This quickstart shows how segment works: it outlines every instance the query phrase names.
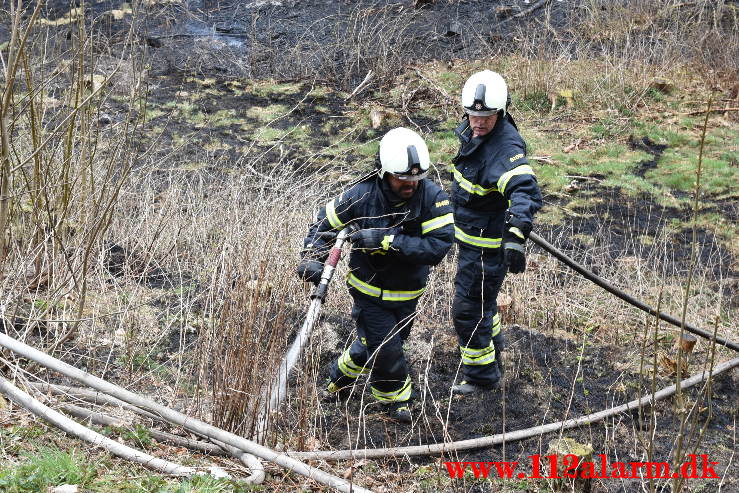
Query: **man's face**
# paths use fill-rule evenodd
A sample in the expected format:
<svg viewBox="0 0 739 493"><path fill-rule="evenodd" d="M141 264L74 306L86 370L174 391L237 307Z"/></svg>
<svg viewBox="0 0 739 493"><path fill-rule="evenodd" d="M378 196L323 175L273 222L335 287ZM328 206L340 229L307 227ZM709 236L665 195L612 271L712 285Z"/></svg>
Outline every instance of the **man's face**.
<svg viewBox="0 0 739 493"><path fill-rule="evenodd" d="M414 194L417 189L419 181L402 180L386 172L386 179L389 186L393 193L404 200L410 199Z"/></svg>
<svg viewBox="0 0 739 493"><path fill-rule="evenodd" d="M489 116L477 116L469 115L469 122L471 127L473 131L473 137L479 137L487 135L493 128L497 121L498 115L497 113Z"/></svg>

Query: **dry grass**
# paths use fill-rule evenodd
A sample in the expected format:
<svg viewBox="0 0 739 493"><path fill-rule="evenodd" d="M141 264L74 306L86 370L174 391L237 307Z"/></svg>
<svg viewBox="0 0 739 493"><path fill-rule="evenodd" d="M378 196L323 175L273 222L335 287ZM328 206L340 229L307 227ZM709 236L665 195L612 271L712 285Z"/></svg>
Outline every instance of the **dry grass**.
<svg viewBox="0 0 739 493"><path fill-rule="evenodd" d="M252 139L234 166L224 167L205 152L196 157L202 166L196 170L178 148L151 150L135 144L144 96L139 85L146 79L137 47L129 45L119 58L101 54L75 36L69 47L44 59L40 52L28 50L14 93L3 110L11 150L4 156L8 180L8 218L1 233L6 241L0 286L5 331L48 349L70 334L73 344L61 345L60 355L91 371L120 380L226 428L248 435L253 431L255 411L307 306L307 290L293 275L303 235L315 209L337 192L324 179L354 173L349 163L319 159L321 149L294 159L274 158L285 137L266 150ZM694 77L724 84L736 68L736 8L721 2L650 2L633 0L622 8L607 2L587 1L564 35L542 29L517 38L517 57L496 58L500 46L490 43L484 63L499 63L525 103L564 88L575 90L577 111L638 106L653 77ZM536 327L544 333L581 341L592 333L599 344L621 345L653 336L650 320L541 255L531 255L531 268L522 276L509 277L505 289L515 301L504 322ZM633 218L619 211L570 252L580 261L643 300L676 315L683 306L685 264L669 257L673 232L664 218L654 217L656 234L648 246L635 234L616 235L615 228L629 225ZM325 78L346 91L372 69L383 86L403 75L408 52L420 48L407 34L408 17L386 15L378 28L368 13L356 9L336 29L352 32L330 49L317 50L308 37L294 49L317 57L301 66L271 66L272 75L312 77L317 66ZM321 352L341 350L352 338L340 324L348 321L349 300L338 273L308 354L290 382L292 393L272 425L267 442L307 450L329 442L318 394ZM735 311L721 291L729 274L720 268L716 244L703 244L688 300L687 321L706 328L716 323L720 334L733 339ZM420 306L417 330L451 327L450 305L455 259L449 256L436 270ZM411 337L408 357L418 372L425 419L446 424L450 405L429 393L425 373L434 363L427 347L454 347L452 335L441 332L430 342ZM346 443L364 443L374 408L357 416L345 416ZM103 126L99 117L115 92L130 108L121 120ZM95 88L94 74L109 74L104 65L126 74L125 82ZM565 224L550 241L571 250L574 226ZM115 275L111 274L111 246L124 249ZM390 473L388 481L406 488L413 479ZM638 370L640 348L636 346L625 366ZM392 463L397 469L416 468L410 461ZM40 46L44 39L31 37L32 46ZM279 421L294 424L290 430L278 426Z"/></svg>

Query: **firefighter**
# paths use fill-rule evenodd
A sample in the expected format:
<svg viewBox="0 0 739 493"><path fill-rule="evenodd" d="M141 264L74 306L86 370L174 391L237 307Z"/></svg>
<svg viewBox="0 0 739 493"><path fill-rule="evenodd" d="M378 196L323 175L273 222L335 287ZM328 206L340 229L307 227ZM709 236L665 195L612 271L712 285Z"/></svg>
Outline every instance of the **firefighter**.
<svg viewBox="0 0 739 493"><path fill-rule="evenodd" d="M486 70L473 74L466 82L462 91L462 103L465 113L461 124L454 130L460 141L460 147L451 167L452 177L451 197L454 210L455 236L458 247L458 263L452 312L461 352L463 380L451 389L456 394L470 394L497 388L503 372L502 353L505 344L496 299L507 272L520 273L525 270L525 243L531 230L534 215L543 203L535 175L526 157L526 145L507 109L510 100L505 80L497 73Z"/></svg>
<svg viewBox="0 0 739 493"><path fill-rule="evenodd" d="M319 282L327 250L338 230L352 225L355 230L348 239L352 242L347 282L353 301L352 317L358 330L356 339L331 366L327 392L333 395L349 389L359 377L370 373L370 386L373 397L385 404L388 415L401 422L410 423L411 380L402 345L409 336L419 299L425 289L430 268L442 260L450 248L454 239L453 216L448 196L437 184L426 178L430 163L427 146L419 135L407 128L397 128L390 131L382 138L376 160L377 172L364 179L327 203L319 212L316 222L311 225L304 243L303 259L298 268L298 275L306 281Z"/></svg>

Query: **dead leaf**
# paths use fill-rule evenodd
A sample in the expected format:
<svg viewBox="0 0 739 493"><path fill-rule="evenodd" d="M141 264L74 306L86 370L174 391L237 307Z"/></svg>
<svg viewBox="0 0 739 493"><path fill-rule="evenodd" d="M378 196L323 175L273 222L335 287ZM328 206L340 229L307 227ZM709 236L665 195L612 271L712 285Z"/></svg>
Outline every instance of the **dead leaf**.
<svg viewBox="0 0 739 493"><path fill-rule="evenodd" d="M362 467L364 466L366 461L362 460L359 461L355 463L344 471L343 476L344 479L348 479L353 475L354 471L358 470Z"/></svg>
<svg viewBox="0 0 739 493"><path fill-rule="evenodd" d="M568 153L578 149L582 142L582 138L579 138L566 147L563 150L564 153Z"/></svg>
<svg viewBox="0 0 739 493"><path fill-rule="evenodd" d="M672 375L677 373L677 362L670 358L670 357L663 353L661 354L659 359L659 363L662 368L668 375ZM687 373L687 364L684 358L681 362L682 374Z"/></svg>
<svg viewBox="0 0 739 493"><path fill-rule="evenodd" d="M508 311L512 304L512 297L504 293L499 293L497 300L498 309L503 317L507 311Z"/></svg>

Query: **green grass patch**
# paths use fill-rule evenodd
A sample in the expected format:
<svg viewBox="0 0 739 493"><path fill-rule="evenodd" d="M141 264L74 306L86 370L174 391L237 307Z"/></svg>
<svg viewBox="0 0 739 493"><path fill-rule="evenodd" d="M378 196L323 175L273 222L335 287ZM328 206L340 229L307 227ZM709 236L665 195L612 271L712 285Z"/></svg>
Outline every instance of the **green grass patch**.
<svg viewBox="0 0 739 493"><path fill-rule="evenodd" d="M632 172L639 162L650 158L650 155L642 151L631 150L622 144L614 142L606 143L595 148L584 149L566 154L562 152L554 154L554 160L563 164L566 174L586 176L599 175L609 176L614 175L621 176Z"/></svg>
<svg viewBox="0 0 739 493"><path fill-rule="evenodd" d="M265 80L261 81L253 81L249 87L251 94L261 97L282 96L296 94L300 91L303 85L302 83L284 83L271 80Z"/></svg>
<svg viewBox="0 0 739 493"><path fill-rule="evenodd" d="M257 120L261 122L269 122L287 113L289 109L286 105L278 104L273 104L265 107L253 106L247 109L246 116Z"/></svg>
<svg viewBox="0 0 739 493"><path fill-rule="evenodd" d="M452 130L445 130L447 131L435 132L427 136L425 140L429 149L430 158L432 162L440 162L447 165L451 163L451 159L455 156L459 146L459 140Z"/></svg>
<svg viewBox="0 0 739 493"><path fill-rule="evenodd" d="M667 149L663 155L657 168L649 171L646 175L649 180L672 189L688 192L694 190L698 163L698 154L679 149ZM739 169L734 165L730 155L728 159L716 159L704 157L702 165L701 187L703 194L714 195L736 193L739 180Z"/></svg>
<svg viewBox="0 0 739 493"><path fill-rule="evenodd" d="M20 492L37 492L46 491L48 488L65 484L72 484L77 485L83 490L91 484L96 475L96 471L82 453L76 450L68 452L53 448L41 448L36 453L27 455L24 462L15 467L0 469L0 491L11 493Z"/></svg>

